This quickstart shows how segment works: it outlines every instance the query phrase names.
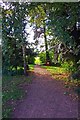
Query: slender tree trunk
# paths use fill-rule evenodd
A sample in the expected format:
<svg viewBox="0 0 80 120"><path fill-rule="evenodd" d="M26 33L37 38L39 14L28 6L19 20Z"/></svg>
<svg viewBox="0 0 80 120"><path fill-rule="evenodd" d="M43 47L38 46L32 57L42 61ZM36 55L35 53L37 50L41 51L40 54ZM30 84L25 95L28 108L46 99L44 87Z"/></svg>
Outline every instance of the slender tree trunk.
<svg viewBox="0 0 80 120"><path fill-rule="evenodd" d="M59 55L58 50L58 45L55 45L54 50L54 62L55 64L58 63L58 59Z"/></svg>
<svg viewBox="0 0 80 120"><path fill-rule="evenodd" d="M44 36L45 44L46 56L46 65L50 65L50 59L49 54L47 41L46 32L46 26L44 22Z"/></svg>
<svg viewBox="0 0 80 120"><path fill-rule="evenodd" d="M23 52L23 56L24 68L24 75L28 75L27 70L26 57L25 49L25 45L23 45L22 48Z"/></svg>

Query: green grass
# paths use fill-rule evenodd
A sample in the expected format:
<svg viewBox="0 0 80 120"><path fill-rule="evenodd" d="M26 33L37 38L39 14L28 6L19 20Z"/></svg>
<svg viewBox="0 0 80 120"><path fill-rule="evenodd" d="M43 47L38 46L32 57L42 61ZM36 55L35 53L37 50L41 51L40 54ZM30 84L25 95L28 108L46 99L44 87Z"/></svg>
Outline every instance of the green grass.
<svg viewBox="0 0 80 120"><path fill-rule="evenodd" d="M48 66L42 66L42 68L44 68L48 70L52 75L55 79L59 80L62 79L60 80L64 80L68 79L69 73L66 69L67 68L60 67Z"/></svg>
<svg viewBox="0 0 80 120"><path fill-rule="evenodd" d="M3 105L3 110L2 114L3 118L8 118L9 117L11 112L13 110L14 104L13 106L12 101L13 103L17 100L18 100L22 99L25 95L26 92L25 92L24 88L21 88L20 86L27 83L27 84L31 83L32 78L30 77L32 76L27 76L27 77L23 75L17 75L15 76L3 76L3 81L2 79L3 83L3 88L2 99L3 103L2 107Z"/></svg>
<svg viewBox="0 0 80 120"><path fill-rule="evenodd" d="M32 71L34 70L34 64L29 64L29 68L31 72Z"/></svg>
<svg viewBox="0 0 80 120"><path fill-rule="evenodd" d="M62 67L58 67L50 66L42 66L42 67L47 69L48 70L53 73L62 73L66 72L66 69Z"/></svg>

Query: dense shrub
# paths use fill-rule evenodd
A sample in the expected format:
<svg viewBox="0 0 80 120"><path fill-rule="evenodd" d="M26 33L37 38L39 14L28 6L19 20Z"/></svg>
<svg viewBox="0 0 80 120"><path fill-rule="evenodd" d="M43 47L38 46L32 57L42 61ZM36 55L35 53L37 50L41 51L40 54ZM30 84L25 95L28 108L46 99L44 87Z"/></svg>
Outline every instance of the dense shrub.
<svg viewBox="0 0 80 120"><path fill-rule="evenodd" d="M39 55L41 63L43 63L43 65L46 61L46 52L41 52Z"/></svg>

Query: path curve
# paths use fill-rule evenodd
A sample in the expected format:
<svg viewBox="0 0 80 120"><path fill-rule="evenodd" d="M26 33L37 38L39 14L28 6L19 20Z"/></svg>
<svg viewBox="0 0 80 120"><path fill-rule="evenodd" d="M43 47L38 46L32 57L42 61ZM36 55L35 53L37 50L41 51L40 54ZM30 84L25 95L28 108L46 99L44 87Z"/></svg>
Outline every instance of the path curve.
<svg viewBox="0 0 80 120"><path fill-rule="evenodd" d="M61 81L57 81L53 79L48 71L38 66L35 66L34 71L32 85L31 83L28 87L28 92L26 96L18 106L17 105L13 113L12 114L12 118L77 118L78 114L78 104L77 100L75 101L74 101L69 97L71 96L64 95L65 90L63 85ZM27 85L25 88L26 88L25 90L27 89Z"/></svg>

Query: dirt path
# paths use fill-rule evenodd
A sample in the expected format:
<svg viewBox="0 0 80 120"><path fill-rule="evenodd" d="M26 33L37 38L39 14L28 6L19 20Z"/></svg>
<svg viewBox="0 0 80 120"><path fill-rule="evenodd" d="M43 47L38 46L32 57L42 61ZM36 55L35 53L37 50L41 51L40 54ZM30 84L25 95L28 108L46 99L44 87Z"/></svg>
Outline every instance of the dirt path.
<svg viewBox="0 0 80 120"><path fill-rule="evenodd" d="M65 90L63 85L61 81L57 81L52 78L51 77L50 73L48 73L48 71L39 67L40 66L35 66L34 74L33 78L33 82L28 87L29 87L28 89L28 93L21 103L17 106L16 107L13 113L12 114L12 118L77 118L78 110L78 105L77 101L78 100L74 101L69 97L71 96L64 95ZM26 88L27 89L27 85Z"/></svg>

